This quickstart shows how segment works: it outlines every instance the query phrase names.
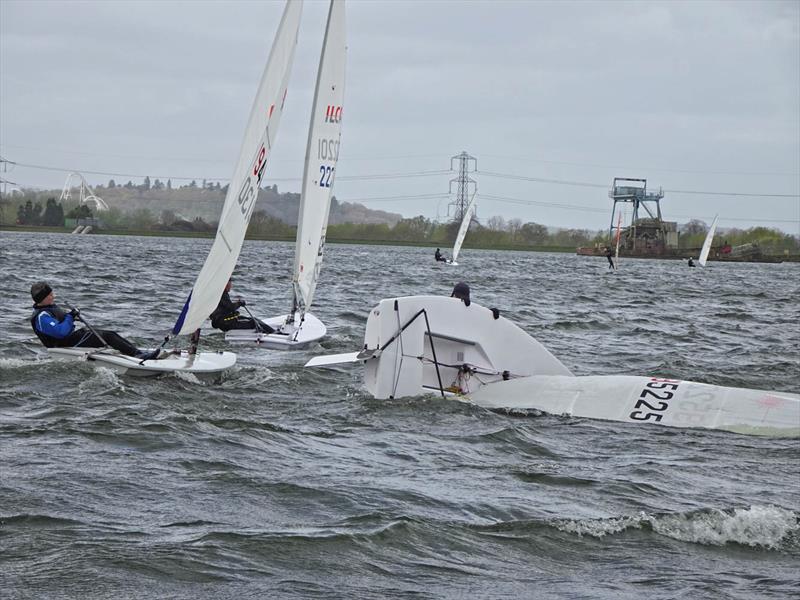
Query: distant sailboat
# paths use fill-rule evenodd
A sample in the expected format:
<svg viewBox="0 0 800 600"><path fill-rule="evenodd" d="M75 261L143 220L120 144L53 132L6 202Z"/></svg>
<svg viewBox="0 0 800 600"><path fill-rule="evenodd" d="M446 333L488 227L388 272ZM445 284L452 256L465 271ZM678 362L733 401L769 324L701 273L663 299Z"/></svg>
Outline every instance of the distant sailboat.
<svg viewBox="0 0 800 600"><path fill-rule="evenodd" d="M462 220L452 251L452 257L450 260L446 261L448 265L458 266L457 259L475 211L476 196L477 192L474 192L471 200L467 208L464 213Z"/></svg>
<svg viewBox="0 0 800 600"><path fill-rule="evenodd" d="M718 215L715 215L715 217L704 241L698 261L698 263L701 267L705 267L711 247L717 224L718 219Z"/></svg>
<svg viewBox="0 0 800 600"><path fill-rule="evenodd" d="M619 214L618 221L616 230L615 241L616 246L615 250L614 271L618 270L619 262L619 252L621 232L622 213Z"/></svg>
<svg viewBox="0 0 800 600"><path fill-rule="evenodd" d="M323 337L327 331L325 325L309 311L313 300L322 263L335 171L339 155L346 64L345 7L344 0L331 0L318 72L308 137L298 222L292 283L293 300L290 313L266 319L266 323L277 331L268 333L256 329L246 330L232 330L226 333L226 340L237 342L254 342L263 348L288 350L305 348Z"/></svg>

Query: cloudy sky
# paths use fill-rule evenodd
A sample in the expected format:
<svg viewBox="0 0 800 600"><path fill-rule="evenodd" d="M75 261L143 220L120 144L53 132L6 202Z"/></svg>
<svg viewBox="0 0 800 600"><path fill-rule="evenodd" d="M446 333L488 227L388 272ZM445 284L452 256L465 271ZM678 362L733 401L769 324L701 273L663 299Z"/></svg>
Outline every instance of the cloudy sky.
<svg viewBox="0 0 800 600"><path fill-rule="evenodd" d="M559 227L605 228L610 220L609 186L614 177L647 178L649 188L664 188L663 213L668 220L711 219L719 212L721 227L771 226L800 235L800 2L504 2L355 0L348 2L348 64L341 158L334 193L342 201L358 201L372 208L442 219L447 218L451 157L465 151L477 159L478 215L483 221L494 214ZM232 173L247 116L283 9L283 2L173 2L169 1L59 2L1 0L0 5L0 156L18 163L0 176L25 187L61 188L69 170L81 171L92 184L160 177L183 185L191 179L225 181ZM284 191L299 191L310 108L328 2L306 1L287 104L277 146L264 181Z"/></svg>

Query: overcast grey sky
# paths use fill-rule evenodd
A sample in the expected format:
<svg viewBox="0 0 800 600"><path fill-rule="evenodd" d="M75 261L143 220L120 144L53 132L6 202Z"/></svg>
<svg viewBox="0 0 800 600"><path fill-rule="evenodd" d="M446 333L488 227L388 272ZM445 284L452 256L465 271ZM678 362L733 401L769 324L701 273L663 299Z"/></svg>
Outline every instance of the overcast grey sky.
<svg viewBox="0 0 800 600"><path fill-rule="evenodd" d="M564 227L606 228L611 217L607 188L615 176L648 178L648 186L667 189L662 207L666 219L684 222L696 217L709 223L718 212L721 227L771 226L800 235L800 2L501 2L353 0L347 4L348 60L341 156L334 193L337 198L407 215L446 218L450 173L422 174L450 169L450 158L464 150L477 158L478 216L483 220L493 215ZM225 181L232 173L247 116L283 9L283 2L175 2L167 1L59 2L0 0L0 155L19 164L3 176L23 186L61 188L68 173L21 166L25 164L82 171L90 182L123 181L143 176ZM275 152L264 180L284 191L299 191L310 108L328 2L306 1L288 98ZM783 194L791 197L744 197L728 193ZM595 184L578 186L535 179Z"/></svg>

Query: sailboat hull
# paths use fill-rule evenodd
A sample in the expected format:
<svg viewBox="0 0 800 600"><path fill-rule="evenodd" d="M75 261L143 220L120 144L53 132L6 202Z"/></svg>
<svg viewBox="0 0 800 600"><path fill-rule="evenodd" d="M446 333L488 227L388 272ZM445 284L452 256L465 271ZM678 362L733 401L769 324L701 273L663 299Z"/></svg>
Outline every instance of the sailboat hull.
<svg viewBox="0 0 800 600"><path fill-rule="evenodd" d="M253 330L231 330L226 333L225 340L229 342L254 344L261 348L276 350L303 350L313 345L326 335L327 329L325 325L311 313L306 313L301 324L297 318L293 324L286 325L287 315L281 315L262 320L280 333L267 334Z"/></svg>
<svg viewBox="0 0 800 600"><path fill-rule="evenodd" d="M377 399L391 399L432 394L454 398L493 410L538 411L558 415L674 427L715 429L758 435L800 437L800 394L725 387L669 378L640 376L575 376L542 345L517 326L495 312L473 302L468 306L456 298L426 296L383 299L368 315L363 347L359 352L312 359L305 366L363 363L365 389Z"/></svg>
<svg viewBox="0 0 800 600"><path fill-rule="evenodd" d="M191 356L186 350L158 360L143 360L120 354L113 350L90 348L49 348L47 352L55 358L72 360L87 361L99 366L110 368L119 373L130 376L143 377L150 377L173 373L190 373L197 376L216 376L235 365L236 361L236 354L229 352L202 352Z"/></svg>

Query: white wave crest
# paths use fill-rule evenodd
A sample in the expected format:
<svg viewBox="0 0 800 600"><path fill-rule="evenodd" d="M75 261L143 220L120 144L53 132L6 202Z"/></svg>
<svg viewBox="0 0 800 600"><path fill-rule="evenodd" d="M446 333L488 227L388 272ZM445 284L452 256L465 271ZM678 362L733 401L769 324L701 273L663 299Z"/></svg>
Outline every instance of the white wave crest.
<svg viewBox="0 0 800 600"><path fill-rule="evenodd" d="M708 545L722 545L734 543L756 547L775 548L790 534L800 532L800 525L794 512L774 506L763 506L755 505L748 508L738 508L730 510L713 509L672 515L652 515L642 512L637 515L616 518L560 521L554 524L558 530L582 536L586 535L599 538L621 532L627 529L640 529L648 523L655 533L678 540Z"/></svg>
<svg viewBox="0 0 800 600"><path fill-rule="evenodd" d="M16 358L0 358L0 370L9 370L33 365L37 360L27 360Z"/></svg>
<svg viewBox="0 0 800 600"><path fill-rule="evenodd" d="M92 377L80 383L78 387L79 394L91 397L99 396L114 390L124 390L125 386L115 370L107 367L95 366Z"/></svg>
<svg viewBox="0 0 800 600"><path fill-rule="evenodd" d="M794 512L773 506L750 506L752 507L729 511L715 510L683 515L660 516L652 520L653 529L658 533L678 540L710 545L723 545L730 542L746 545L774 548L789 534L800 529Z"/></svg>

